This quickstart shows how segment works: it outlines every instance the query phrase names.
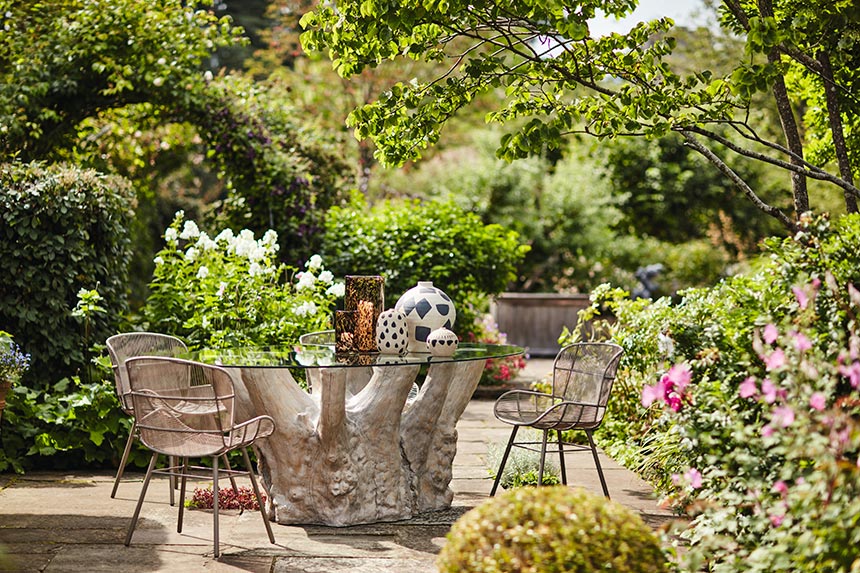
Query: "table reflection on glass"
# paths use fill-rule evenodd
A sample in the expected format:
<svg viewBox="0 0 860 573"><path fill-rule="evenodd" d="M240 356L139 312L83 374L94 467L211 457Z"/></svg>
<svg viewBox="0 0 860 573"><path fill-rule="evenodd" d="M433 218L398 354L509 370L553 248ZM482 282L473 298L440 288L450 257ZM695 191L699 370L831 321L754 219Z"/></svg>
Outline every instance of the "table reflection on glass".
<svg viewBox="0 0 860 573"><path fill-rule="evenodd" d="M204 349L188 355L191 359L224 366L235 373L242 383L237 387L237 414L248 416L267 414L275 419L276 433L257 444L260 473L270 495L267 507L275 522L289 524L320 524L340 526L406 519L421 512L449 508L454 495L449 486L456 447L456 424L476 388L487 359L523 354L524 349L518 346L462 343L453 356L443 358L414 352L405 355L363 354L337 355L323 332L317 340L306 335L301 346L275 348ZM311 389L310 393L297 383L290 371L298 368L305 372ZM416 396L412 387L425 366L426 375Z"/></svg>

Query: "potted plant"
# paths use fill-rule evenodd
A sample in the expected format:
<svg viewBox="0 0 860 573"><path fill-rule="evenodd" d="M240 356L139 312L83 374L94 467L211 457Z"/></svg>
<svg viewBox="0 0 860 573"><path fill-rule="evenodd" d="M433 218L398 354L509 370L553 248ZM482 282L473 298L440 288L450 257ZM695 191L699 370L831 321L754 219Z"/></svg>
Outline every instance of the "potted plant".
<svg viewBox="0 0 860 573"><path fill-rule="evenodd" d="M6 404L6 395L12 384L17 381L29 366L30 355L22 352L19 347L14 341L11 334L4 331L0 331L0 420L2 420L2 414Z"/></svg>

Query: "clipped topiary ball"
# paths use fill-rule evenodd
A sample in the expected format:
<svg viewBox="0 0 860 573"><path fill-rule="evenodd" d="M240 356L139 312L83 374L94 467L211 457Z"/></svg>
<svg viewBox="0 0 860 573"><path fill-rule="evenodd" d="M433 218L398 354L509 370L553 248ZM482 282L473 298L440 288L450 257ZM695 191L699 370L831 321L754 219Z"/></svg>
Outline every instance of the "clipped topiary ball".
<svg viewBox="0 0 860 573"><path fill-rule="evenodd" d="M453 525L437 561L439 573L588 573L609 571L619 573L663 573L667 571L666 560L655 535L637 514L616 503L589 493L581 488L557 487L526 487L509 491L488 501L466 513Z"/></svg>

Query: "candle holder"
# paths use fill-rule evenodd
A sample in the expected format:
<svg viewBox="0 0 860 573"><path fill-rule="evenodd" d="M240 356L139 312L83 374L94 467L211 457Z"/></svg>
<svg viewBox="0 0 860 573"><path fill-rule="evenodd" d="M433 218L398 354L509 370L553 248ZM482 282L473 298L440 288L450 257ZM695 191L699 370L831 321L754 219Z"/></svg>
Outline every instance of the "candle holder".
<svg viewBox="0 0 860 573"><path fill-rule="evenodd" d="M352 347L354 352L377 352L376 330L378 317L384 308L384 280L382 276L376 275L365 276L359 275L346 275L345 280L345 293L344 312L354 312L351 325L344 322L343 327L351 327L349 331L342 331L352 333ZM339 339L341 335L337 333L337 321L336 323L336 334Z"/></svg>

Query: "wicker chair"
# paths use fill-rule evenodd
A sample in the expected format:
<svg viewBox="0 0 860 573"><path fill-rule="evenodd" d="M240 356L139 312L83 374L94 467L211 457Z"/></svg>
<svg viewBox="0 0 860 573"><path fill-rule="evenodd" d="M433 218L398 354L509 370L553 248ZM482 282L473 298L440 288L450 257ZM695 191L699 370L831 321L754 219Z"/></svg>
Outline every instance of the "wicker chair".
<svg viewBox="0 0 860 573"><path fill-rule="evenodd" d="M538 451L536 446L540 445L540 460L538 484L542 484L548 441L557 441L562 483L567 484L564 456L565 446L572 451L591 450L605 496L609 499L609 493L593 439L592 433L602 422L623 349L619 346L609 343L577 343L566 346L560 350L554 361L551 394L527 390L512 390L499 397L494 406L494 414L498 420L514 426L500 464L490 495L494 495L500 482L512 446ZM528 441L516 442L517 431L522 427L528 427L543 431L542 440L538 442ZM588 446L563 441L561 432L569 430L584 430L588 440Z"/></svg>
<svg viewBox="0 0 860 573"><path fill-rule="evenodd" d="M213 483L214 557L220 557L218 506L219 478L222 473L232 476L249 476L271 544L275 541L247 450L256 440L267 437L274 432L273 418L265 415L239 422L235 418L234 380L232 374L223 368L180 359L163 357L137 357L125 361L131 389L130 396L136 417L141 442L153 452L140 495L125 542L129 546L152 475L157 473L181 477L178 524L177 532L182 533L184 505L187 478L211 477ZM218 458L234 450L242 451L247 470L219 470ZM183 460L181 465L156 470L159 454ZM188 458L211 457L212 468L188 465Z"/></svg>
<svg viewBox="0 0 860 573"><path fill-rule="evenodd" d="M180 339L167 335L148 332L129 332L115 335L107 339L106 343L112 364L117 394L123 411L134 419L134 410L129 394L131 389L129 384L125 361L130 358L146 355L161 355L168 356L187 352L187 347ZM115 498L119 484L124 472L133 443L137 436L137 425L135 420L130 431L117 472L110 498ZM174 504L172 489L170 503Z"/></svg>

